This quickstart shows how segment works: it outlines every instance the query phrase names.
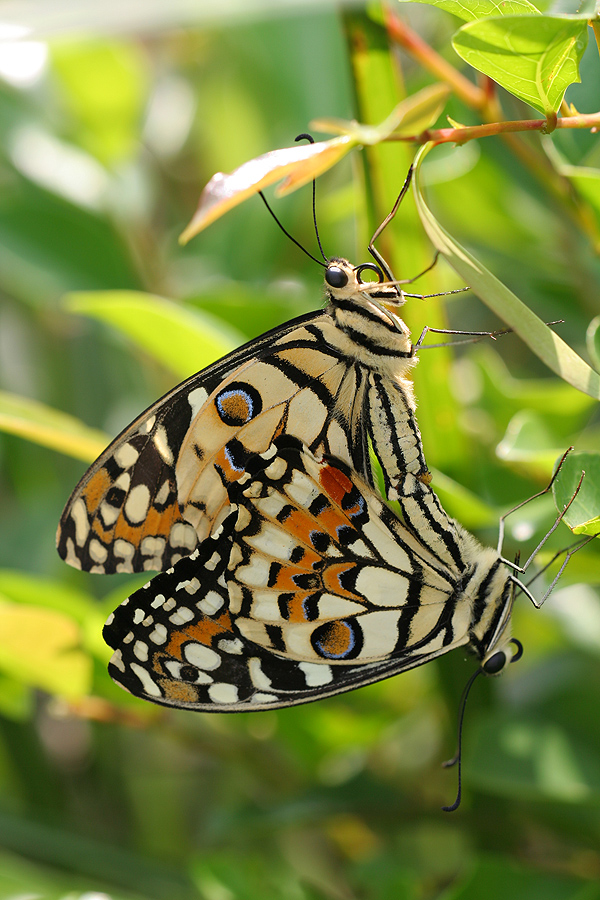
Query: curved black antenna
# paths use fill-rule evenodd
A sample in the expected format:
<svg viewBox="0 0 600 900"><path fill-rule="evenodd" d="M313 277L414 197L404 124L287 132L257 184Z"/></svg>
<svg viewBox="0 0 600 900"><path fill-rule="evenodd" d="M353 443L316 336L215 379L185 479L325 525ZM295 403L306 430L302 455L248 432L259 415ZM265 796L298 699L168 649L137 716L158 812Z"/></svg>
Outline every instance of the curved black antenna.
<svg viewBox="0 0 600 900"><path fill-rule="evenodd" d="M321 242L316 217L316 180L313 178L312 185L312 200L313 220L316 237L319 248L323 258L327 264L328 259L324 253ZM308 133L302 133L295 137L295 142L305 139L309 141L309 143L314 144L315 142L313 137Z"/></svg>
<svg viewBox="0 0 600 900"><path fill-rule="evenodd" d="M452 805L442 807L442 811L452 812L459 808L462 797L462 738L463 726L466 704L469 694L473 684L479 675L483 674L484 670L480 667L469 679L462 695L459 708L457 748L457 752L453 758L442 763L443 768L450 768L458 763L458 783L456 799Z"/></svg>
<svg viewBox="0 0 600 900"><path fill-rule="evenodd" d="M467 700L473 685L478 676L482 674L494 675L501 672L506 662L506 656L505 651L499 651L489 658L486 664L493 663L488 669L481 667L470 677L463 691L459 707L457 751L453 758L442 763L443 768L450 768L458 763L458 780L457 795L454 803L450 806L443 806L442 811L453 812L459 807L462 797L462 740L463 726ZM523 655L523 644L517 639L513 638L508 642L516 646L516 651L510 659L511 663L520 660Z"/></svg>
<svg viewBox="0 0 600 900"><path fill-rule="evenodd" d="M258 191L259 196L261 197L267 209L279 227L285 235L309 257L318 264L326 269L326 265L314 256L307 250L286 230L272 209L262 191Z"/></svg>

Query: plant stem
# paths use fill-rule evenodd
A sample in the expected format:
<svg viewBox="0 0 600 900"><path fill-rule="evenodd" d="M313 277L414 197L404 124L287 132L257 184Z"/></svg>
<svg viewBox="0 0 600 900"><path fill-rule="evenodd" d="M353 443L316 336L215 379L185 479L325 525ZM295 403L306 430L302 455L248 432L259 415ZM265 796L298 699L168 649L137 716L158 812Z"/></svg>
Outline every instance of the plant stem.
<svg viewBox="0 0 600 900"><path fill-rule="evenodd" d="M385 13L386 28L392 40L405 49L429 71L442 81L448 84L462 101L470 107L482 111L487 105L488 99L485 91L475 85L465 77L453 66L428 45L424 40L396 15L386 8Z"/></svg>
<svg viewBox="0 0 600 900"><path fill-rule="evenodd" d="M417 136L390 135L386 140L393 141L411 141L419 143L433 142L437 144L451 142L460 145L470 140L490 136L521 132L535 131L543 133L547 133L548 123L546 119L534 119L530 120L500 121L473 126L465 126L437 129L428 129ZM590 114L579 114L561 118L556 121L556 129L589 128L595 133L600 127L600 112Z"/></svg>

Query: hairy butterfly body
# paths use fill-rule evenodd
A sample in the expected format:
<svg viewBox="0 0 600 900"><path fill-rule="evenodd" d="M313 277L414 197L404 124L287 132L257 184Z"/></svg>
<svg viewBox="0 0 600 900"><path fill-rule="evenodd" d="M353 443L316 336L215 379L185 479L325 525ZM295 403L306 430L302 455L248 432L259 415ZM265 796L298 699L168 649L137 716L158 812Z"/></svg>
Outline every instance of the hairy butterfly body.
<svg viewBox="0 0 600 900"><path fill-rule="evenodd" d="M384 474L386 490L391 499L407 493L407 473L419 484L429 480L416 419L412 382L406 377L416 360L407 325L385 306L401 306L405 295L372 264L354 267L344 259L332 258L326 266L327 309L291 321L252 341L181 384L149 408L114 440L83 477L65 507L58 529L57 545L60 556L75 567L96 573L162 571L194 552L229 506L227 487L243 475L248 457L265 452L280 433L298 437L314 454L326 453L352 466L370 486L374 483L368 451L371 443ZM360 274L365 267L378 270L380 282L363 282Z"/></svg>
<svg viewBox="0 0 600 900"><path fill-rule="evenodd" d="M162 704L204 711L241 711L295 705L346 691L421 665L457 647L469 646L487 671L499 672L514 655L509 632L514 580L497 551L482 546L444 513L431 489L419 482L423 510L452 536L448 542L434 532L426 541L401 520L347 463L327 456L319 458L292 437L277 437L267 452L247 461L247 473L228 485L229 513L195 552L130 596L105 623L104 637L115 651L108 669L114 680L135 695Z"/></svg>

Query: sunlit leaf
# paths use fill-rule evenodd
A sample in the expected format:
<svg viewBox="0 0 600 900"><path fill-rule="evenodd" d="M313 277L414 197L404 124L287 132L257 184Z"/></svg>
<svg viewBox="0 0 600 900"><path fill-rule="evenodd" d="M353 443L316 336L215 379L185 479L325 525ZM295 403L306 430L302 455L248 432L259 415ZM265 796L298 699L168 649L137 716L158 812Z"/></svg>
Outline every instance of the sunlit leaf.
<svg viewBox="0 0 600 900"><path fill-rule="evenodd" d="M255 193L287 176L293 178L294 189L310 181L339 161L357 143L346 135L328 141L298 145L268 152L245 163L229 174L218 173L213 176L202 192L197 209L191 221L180 237L180 242L184 244L214 221Z"/></svg>
<svg viewBox="0 0 600 900"><path fill-rule="evenodd" d="M476 3L472 3L467 0L419 0L419 1L446 11L466 21L475 21L486 17L506 15L512 16L538 13L539 11L534 5L526 0L480 0ZM411 2L411 0L399 0L399 2Z"/></svg>
<svg viewBox="0 0 600 900"><path fill-rule="evenodd" d="M419 172L422 161L433 145L429 144L421 148L416 158L415 175L415 201L424 227L433 244L483 302L501 319L507 323L548 367L574 387L600 400L600 375L593 370L556 334L517 297L449 234L435 218L425 201L420 183Z"/></svg>
<svg viewBox="0 0 600 900"><path fill-rule="evenodd" d="M549 472L561 448L556 446L556 440L546 425L541 415L531 410L525 409L517 413L509 423L504 437L497 447L496 453L501 459L526 464L529 471L535 471L540 474Z"/></svg>
<svg viewBox="0 0 600 900"><path fill-rule="evenodd" d="M313 120L310 124L313 129L327 133L351 135L359 144L372 145L382 141L393 133L404 135L417 135L434 124L443 110L450 91L448 85L436 84L425 88L407 98L397 105L388 118L378 126L368 126L352 121L331 118Z"/></svg>
<svg viewBox="0 0 600 900"><path fill-rule="evenodd" d="M507 90L547 116L554 114L560 106L566 89L571 83L580 81L579 64L587 43L587 23L582 20L533 15L481 19L467 24L458 31L453 40L454 49L470 65L492 78Z"/></svg>
<svg viewBox="0 0 600 900"><path fill-rule="evenodd" d="M243 342L243 337L232 328L223 324L208 313L196 310L192 311L169 300L149 294L131 291L99 291L67 294L63 303L69 311L85 314L109 324L123 332L137 344L181 377L185 377L203 368Z"/></svg>
<svg viewBox="0 0 600 900"><path fill-rule="evenodd" d="M85 461L90 461L96 458L108 442L109 438L101 431L90 428L74 417L31 399L0 391L0 429L7 432Z"/></svg>
<svg viewBox="0 0 600 900"><path fill-rule="evenodd" d="M572 451L566 458L553 485L554 498L558 510L563 510L566 505L570 505L563 519L575 534L588 535L600 534L600 453ZM580 489L574 498L574 495L583 473L585 473Z"/></svg>
<svg viewBox="0 0 600 900"><path fill-rule="evenodd" d="M600 316L597 316L591 320L586 333L586 343L588 352L596 368L600 371Z"/></svg>
<svg viewBox="0 0 600 900"><path fill-rule="evenodd" d="M91 661L78 647L80 636L79 628L73 620L63 614L53 610L0 601L0 668L6 673L30 685L67 697L80 697L89 691L91 684Z"/></svg>

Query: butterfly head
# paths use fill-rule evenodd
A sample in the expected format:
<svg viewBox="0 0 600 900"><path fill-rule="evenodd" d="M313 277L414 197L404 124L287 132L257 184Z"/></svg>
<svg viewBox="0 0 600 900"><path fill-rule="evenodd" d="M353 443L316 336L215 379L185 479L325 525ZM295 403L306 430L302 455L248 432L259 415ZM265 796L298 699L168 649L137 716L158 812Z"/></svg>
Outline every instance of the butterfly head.
<svg viewBox="0 0 600 900"><path fill-rule="evenodd" d="M353 301L359 298L373 300L399 307L406 302L405 295L398 287L396 282L390 281L385 271L378 265L374 263L365 263L358 266L354 266L344 258L333 257L328 260L325 272L326 288L333 302ZM378 280L362 276L366 272L372 272Z"/></svg>

